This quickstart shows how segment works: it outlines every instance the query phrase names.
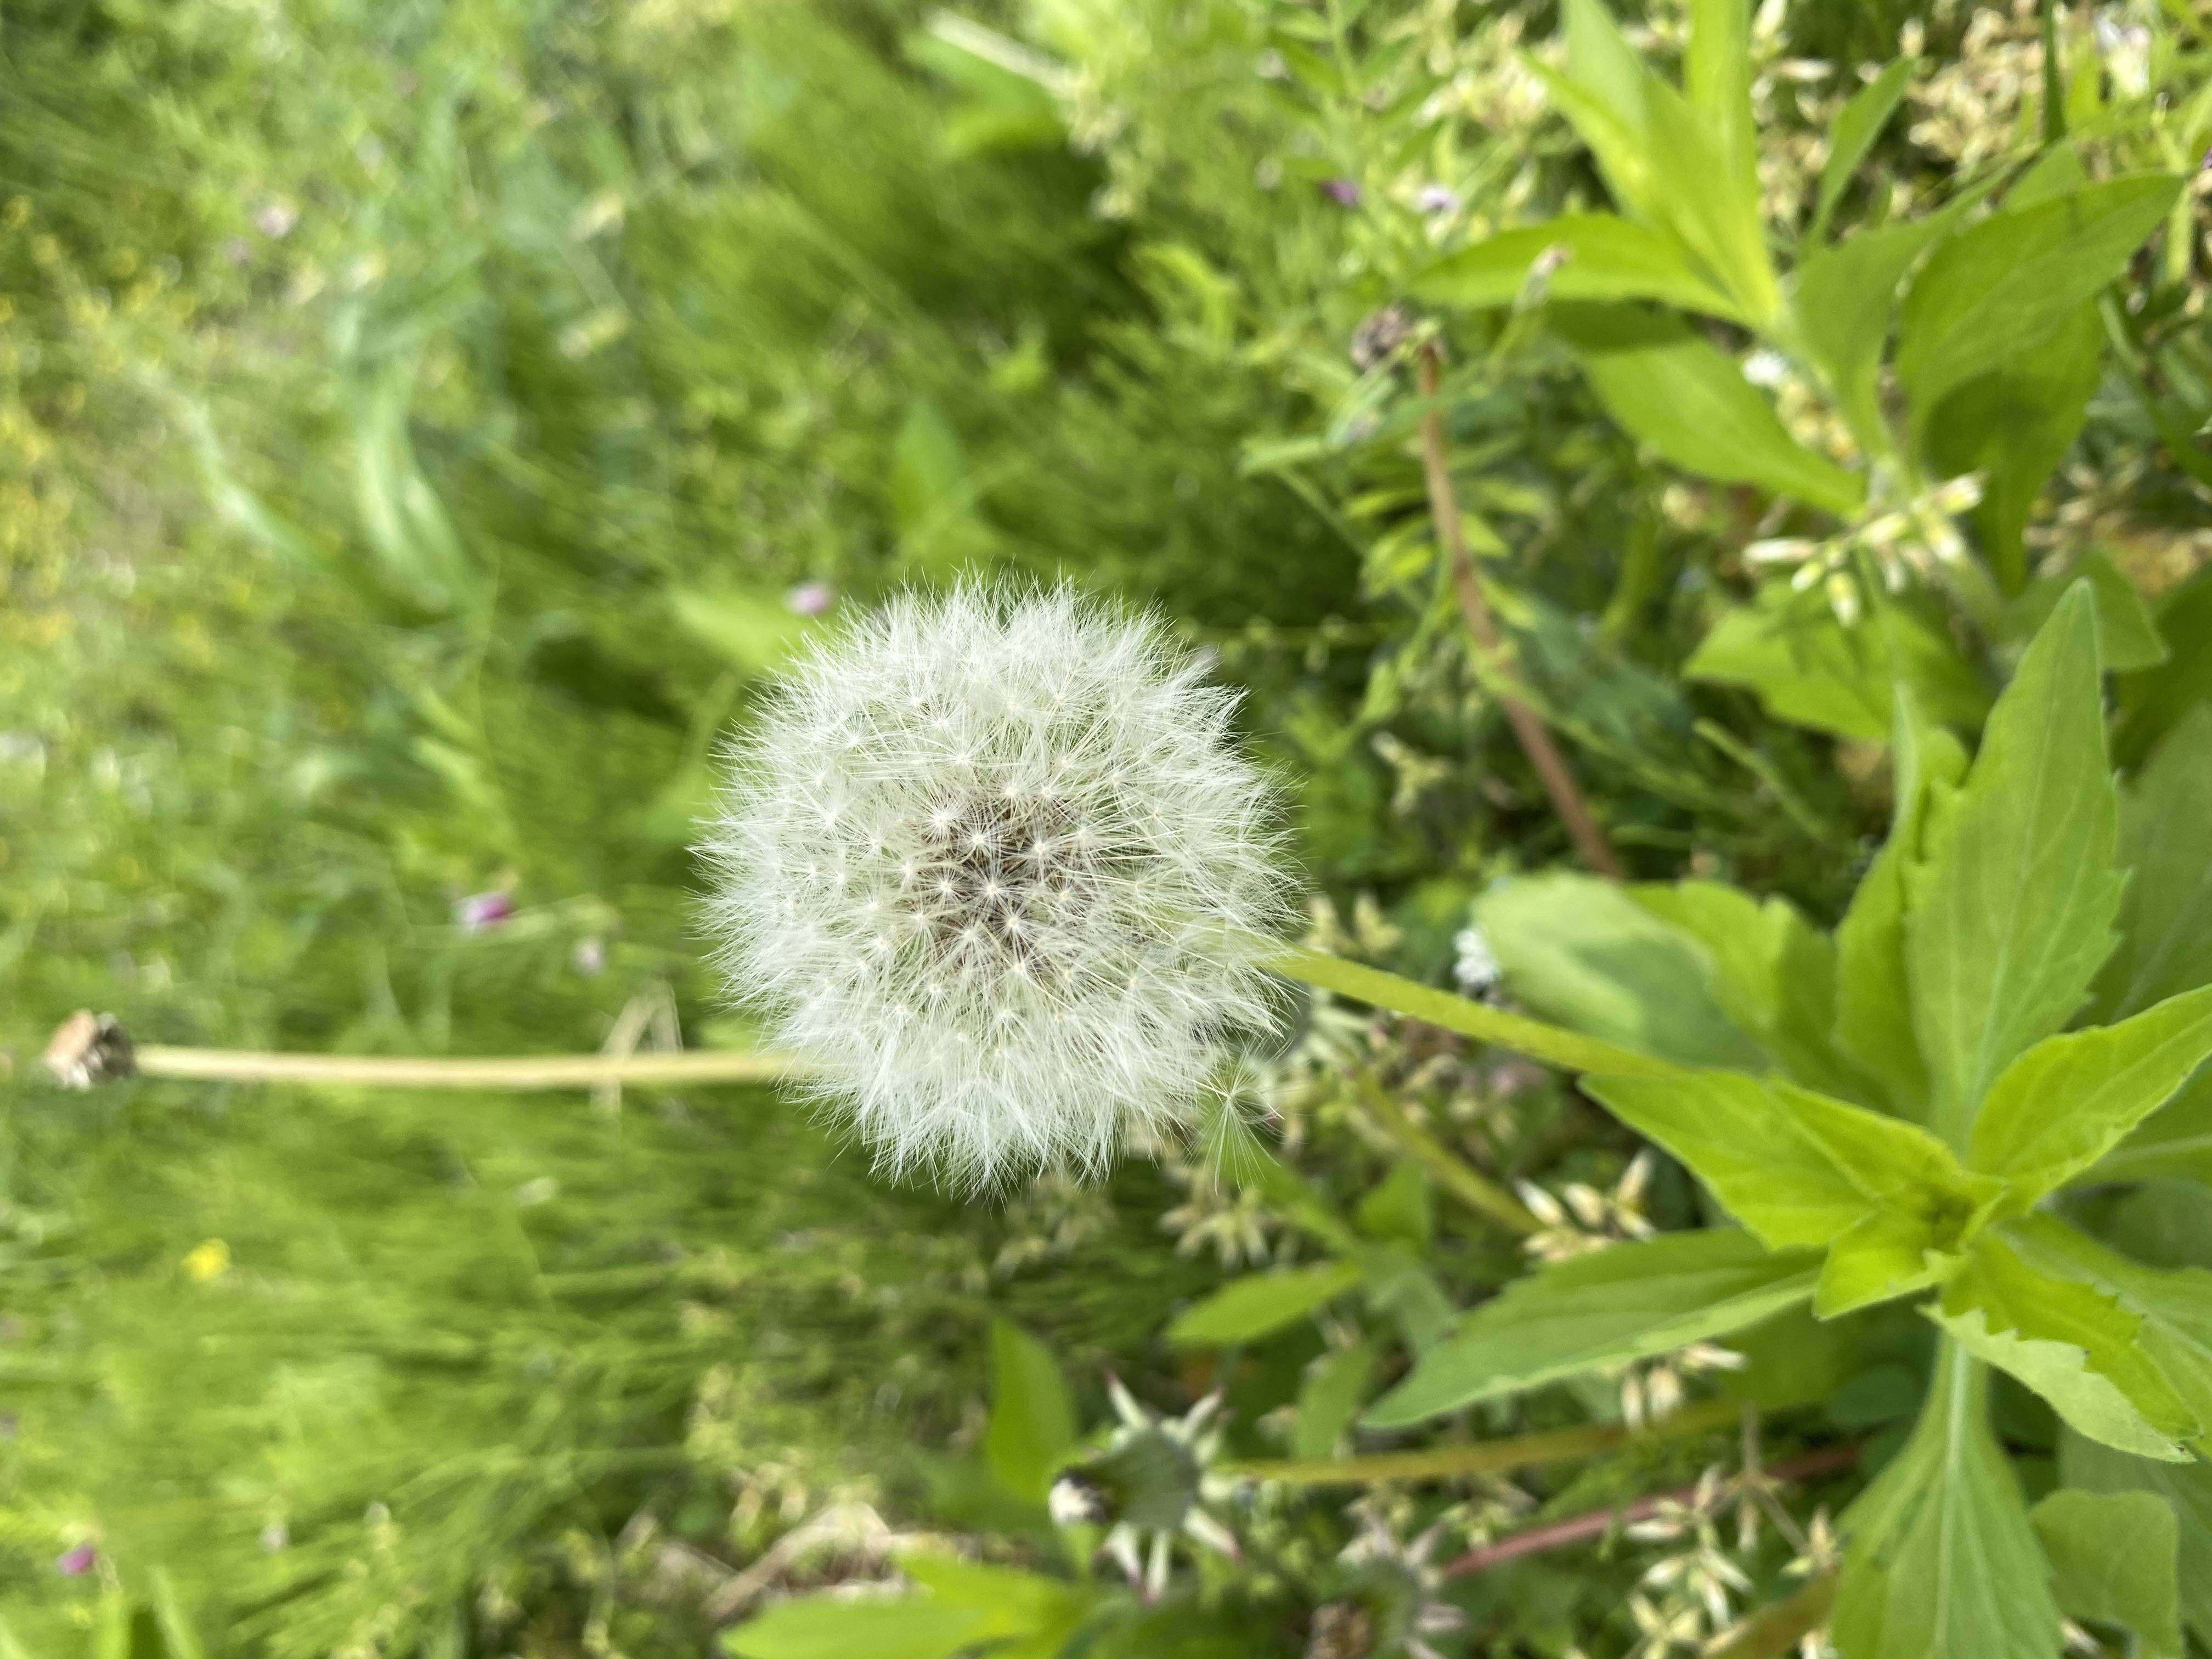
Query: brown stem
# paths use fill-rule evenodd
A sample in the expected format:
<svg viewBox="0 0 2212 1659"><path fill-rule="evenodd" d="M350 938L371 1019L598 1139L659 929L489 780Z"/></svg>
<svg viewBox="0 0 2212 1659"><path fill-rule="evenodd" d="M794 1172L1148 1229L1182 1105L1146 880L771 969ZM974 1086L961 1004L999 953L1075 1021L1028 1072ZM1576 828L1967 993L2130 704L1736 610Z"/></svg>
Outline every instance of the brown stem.
<svg viewBox="0 0 2212 1659"><path fill-rule="evenodd" d="M1690 1485L1647 1497L1625 1506L1613 1506L1562 1519L1468 1551L1441 1569L1447 1578L1480 1572L1518 1559L1607 1535L1617 1528L1654 1517L1669 1505L1690 1503L1698 1496L1698 1486ZM1862 1452L1858 1442L1816 1449L1762 1470L1768 1480L1793 1482L1813 1479L1854 1466Z"/></svg>
<svg viewBox="0 0 2212 1659"><path fill-rule="evenodd" d="M1385 1482L1458 1479L1591 1457L1629 1443L1698 1434L1735 1424L1743 1408L1730 1401L1712 1401L1692 1405L1640 1430L1613 1424L1595 1424L1498 1439L1345 1458L1304 1460L1258 1460L1220 1465L1222 1472L1231 1477L1304 1486L1356 1486Z"/></svg>
<svg viewBox="0 0 2212 1659"><path fill-rule="evenodd" d="M1425 476L1431 511L1462 615L1479 652L1493 663L1506 664L1510 654L1481 590L1474 564L1466 544L1453 485L1438 398L1441 382L1441 349L1433 340L1422 347L1416 359L1418 386L1425 404L1419 424ZM1568 763L1537 712L1522 698L1505 691L1498 698L1515 735L1586 866L1611 880L1626 880L1626 869L1589 809Z"/></svg>

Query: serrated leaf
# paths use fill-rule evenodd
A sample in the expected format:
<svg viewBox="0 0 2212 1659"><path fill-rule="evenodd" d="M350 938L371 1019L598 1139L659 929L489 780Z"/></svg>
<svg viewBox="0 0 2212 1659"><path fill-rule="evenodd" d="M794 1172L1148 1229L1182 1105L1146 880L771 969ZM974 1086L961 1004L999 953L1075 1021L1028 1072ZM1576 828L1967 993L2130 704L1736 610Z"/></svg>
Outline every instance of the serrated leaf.
<svg viewBox="0 0 2212 1659"><path fill-rule="evenodd" d="M1966 771L1966 753L1948 732L1924 722L1910 693L1899 696L1892 749L1894 805L1891 834L1863 879L1837 932L1836 1042L1838 1048L1881 1083L1891 1109L1915 1121L1926 1121L1929 1111L1929 1076L1913 1031L1906 958L1905 871L1917 859L1931 781L1954 784Z"/></svg>
<svg viewBox="0 0 2212 1659"><path fill-rule="evenodd" d="M2196 1433L2197 1423L2159 1368L2136 1341L2143 1322L2112 1297L2087 1284L2038 1272L2002 1238L1988 1235L1977 1241L1964 1267L1950 1279L1938 1308L1928 1310L1957 1343L1978 1358L2008 1373L2044 1398L2075 1431L2132 1454L2168 1461L2186 1461L2181 1442Z"/></svg>
<svg viewBox="0 0 2212 1659"><path fill-rule="evenodd" d="M2093 549L2081 554L2067 570L2037 579L2007 607L2003 627L2014 638L2033 635L2075 580L2087 580L2092 587L2097 605L2100 660L2108 672L2123 673L2141 671L2165 661L2170 653L2142 592L2106 552Z"/></svg>
<svg viewBox="0 0 2212 1659"><path fill-rule="evenodd" d="M2212 1052L2212 986L2174 997L2121 1024L2049 1037L2015 1060L1992 1085L1972 1126L1969 1160L1973 1168L2005 1179L2014 1189L2009 1202L2021 1209L2088 1169L2167 1100Z"/></svg>
<svg viewBox="0 0 2212 1659"><path fill-rule="evenodd" d="M1815 241L1825 236L1827 224L1849 182L1901 100L1916 64L1912 58L1900 58L1889 64L1875 81L1859 88L1838 110L1830 127L1827 161L1824 164L1810 235Z"/></svg>
<svg viewBox="0 0 2212 1659"><path fill-rule="evenodd" d="M991 1334L992 1404L983 1442L984 1458L994 1478L1013 1495L1041 1504L1046 1496L1054 1464L1078 1437L1073 1403L1056 1359L1049 1349L1009 1321L994 1321Z"/></svg>
<svg viewBox="0 0 2212 1659"><path fill-rule="evenodd" d="M1565 215L1537 225L1508 230L1443 258L1413 279L1413 297L1443 306L1476 309L1511 306L1530 289L1534 266L1548 252L1565 256L1541 282L1542 292L1553 300L1595 301L1649 300L1734 320L1741 316L1735 301L1691 264L1679 244L1653 231L1609 214Z"/></svg>
<svg viewBox="0 0 2212 1659"><path fill-rule="evenodd" d="M1092 1602L1091 1595L1068 1582L1000 1565L970 1561L937 1549L917 1548L902 1551L897 1557L900 1571L931 1595L935 1604L975 1613L981 1620L969 1642L987 1644L991 1659L1057 1659L1082 1623Z"/></svg>
<svg viewBox="0 0 2212 1659"><path fill-rule="evenodd" d="M1936 1229L1922 1218L1886 1208L1866 1217L1835 1239L1823 1264L1812 1306L1818 1318L1827 1320L1937 1284L1957 1267L1959 1256L1941 1248Z"/></svg>
<svg viewBox="0 0 2212 1659"><path fill-rule="evenodd" d="M2038 1213L2006 1226L2004 1235L2039 1271L2080 1281L2114 1298L2143 1322L2137 1340L2201 1430L2212 1431L2212 1273L2202 1268L2154 1268L2129 1259L2051 1216Z"/></svg>
<svg viewBox="0 0 2212 1659"><path fill-rule="evenodd" d="M2062 1438L2059 1454L2061 1477L2067 1486L2097 1492L2146 1492L2165 1501L2177 1517L2179 1540L2179 1579L2182 1619L2199 1641L2212 1644L2212 1462L2177 1465L2133 1457L2070 1433Z"/></svg>
<svg viewBox="0 0 2212 1659"><path fill-rule="evenodd" d="M2154 1114L2089 1173L2088 1181L2100 1182L2181 1179L2212 1183L2212 1070L2193 1079L2165 1108Z"/></svg>
<svg viewBox="0 0 2212 1659"><path fill-rule="evenodd" d="M1478 899L1474 912L1498 956L1505 984L1522 1004L1540 1015L1607 1041L1685 1064L1764 1069L1769 1059L1762 1048L1730 1020L1712 990L1713 964L1702 948L1610 883L1565 872L1548 872L1493 887Z"/></svg>
<svg viewBox="0 0 2212 1659"><path fill-rule="evenodd" d="M1810 1295L1818 1261L1808 1253L1769 1254L1748 1232L1714 1228L1620 1245L1550 1267L1510 1285L1501 1295L1466 1316L1455 1334L1422 1358L1409 1376L1374 1406L1364 1419L1373 1427L1402 1426L1475 1401L1510 1395L1597 1368L1665 1352L1754 1323Z"/></svg>
<svg viewBox="0 0 2212 1659"><path fill-rule="evenodd" d="M1224 1346L1257 1340L1302 1318L1358 1285L1364 1276L1358 1264L1346 1260L1301 1268L1270 1270L1233 1280L1188 1309L1168 1327L1167 1340L1178 1346Z"/></svg>
<svg viewBox="0 0 2212 1659"><path fill-rule="evenodd" d="M1744 377L1741 366L1674 316L1627 306L1601 307L1559 304L1550 309L1552 325L1574 349L1601 404L1623 428L1668 461L1705 477L1751 483L1845 517L1856 512L1864 499L1863 479L1798 444L1784 428L1764 394Z"/></svg>
<svg viewBox="0 0 2212 1659"><path fill-rule="evenodd" d="M2183 991L2212 982L2212 707L2198 706L2173 727L2123 797L2120 822L2121 857L2130 880L2118 916L2119 944L2097 980L2095 1004L2107 1018L2122 1018Z"/></svg>
<svg viewBox="0 0 2212 1659"><path fill-rule="evenodd" d="M2052 1659L2060 1649L2059 1613L2048 1584L2046 1565L2011 1468L1990 1426L1986 1380L1976 1362L1954 1351L1944 1352L1918 1424L1906 1445L1843 1518L1850 1543L1833 1616L1831 1638L1847 1659Z"/></svg>
<svg viewBox="0 0 2212 1659"><path fill-rule="evenodd" d="M1960 791L1936 786L1921 860L1906 867L1907 957L1916 1035L1929 1068L1933 1126L1952 1145L1964 1145L1983 1092L2014 1057L2063 1025L2080 1006L2110 948L2123 879L2116 866L2118 805L2106 752L2094 605L2086 587L2075 588L2038 635L1989 719L1980 752Z"/></svg>
<svg viewBox="0 0 2212 1659"><path fill-rule="evenodd" d="M1904 306L1897 359L1898 375L1913 401L1917 423L1923 426L1949 389L2008 357L2038 345L2123 270L2132 254L2166 215L2183 182L2172 174L2136 174L2094 183L2019 210L1998 212L1943 245L1915 282Z"/></svg>
<svg viewBox="0 0 2212 1659"><path fill-rule="evenodd" d="M1649 1139L1655 1141L1691 1169L1735 1218L1770 1248L1826 1247L1839 1234L1872 1212L1874 1203L1816 1144L1794 1127L1787 1109L1771 1085L1739 1072L1701 1071L1661 1078L1588 1077L1583 1090Z"/></svg>
<svg viewBox="0 0 2212 1659"><path fill-rule="evenodd" d="M2182 1659L2179 1577L2179 1525L2172 1505L2150 1492L2096 1493L2067 1489L2051 1494L2032 1511L2031 1519L2052 1569L2056 1597L2062 1610L2073 1620L2124 1627L2137 1638L2140 1659Z"/></svg>

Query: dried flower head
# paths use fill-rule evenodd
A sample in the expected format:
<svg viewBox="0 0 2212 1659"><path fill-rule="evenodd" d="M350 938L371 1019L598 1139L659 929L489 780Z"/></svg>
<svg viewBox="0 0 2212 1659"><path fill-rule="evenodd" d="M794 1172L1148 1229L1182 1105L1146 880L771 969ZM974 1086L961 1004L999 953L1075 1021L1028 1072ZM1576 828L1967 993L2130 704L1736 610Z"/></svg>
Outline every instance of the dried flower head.
<svg viewBox="0 0 2212 1659"><path fill-rule="evenodd" d="M979 1186L1052 1164L1096 1170L1127 1133L1155 1134L1186 1116L1232 1035L1270 1023L1275 991L1262 965L1285 913L1286 888L1265 782L1231 741L1232 693L1212 686L1153 620L1129 617L1065 588L1018 595L965 585L939 598L908 596L851 625L798 665L738 749L720 816L703 850L720 876L710 913L733 990L771 1015L776 1042L815 1068L815 1086L890 1168L932 1167L954 1185Z"/></svg>

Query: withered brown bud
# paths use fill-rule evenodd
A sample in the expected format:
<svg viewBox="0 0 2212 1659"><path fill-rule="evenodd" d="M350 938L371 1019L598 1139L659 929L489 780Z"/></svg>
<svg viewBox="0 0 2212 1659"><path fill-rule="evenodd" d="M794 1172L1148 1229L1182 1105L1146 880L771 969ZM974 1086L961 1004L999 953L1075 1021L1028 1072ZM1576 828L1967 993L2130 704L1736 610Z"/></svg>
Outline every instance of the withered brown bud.
<svg viewBox="0 0 2212 1659"><path fill-rule="evenodd" d="M1316 1608L1310 1621L1304 1659L1370 1659L1375 1651L1376 1627L1372 1614L1357 1601L1343 1600L1328 1602Z"/></svg>
<svg viewBox="0 0 2212 1659"><path fill-rule="evenodd" d="M1395 301L1370 315L1355 329L1349 345L1350 360L1361 373L1369 373L1393 360L1413 337L1419 321L1413 308L1402 301Z"/></svg>
<svg viewBox="0 0 2212 1659"><path fill-rule="evenodd" d="M44 1055L45 1064L63 1088L88 1089L100 1082L129 1077L136 1071L131 1039L113 1015L80 1010L65 1020L51 1039Z"/></svg>

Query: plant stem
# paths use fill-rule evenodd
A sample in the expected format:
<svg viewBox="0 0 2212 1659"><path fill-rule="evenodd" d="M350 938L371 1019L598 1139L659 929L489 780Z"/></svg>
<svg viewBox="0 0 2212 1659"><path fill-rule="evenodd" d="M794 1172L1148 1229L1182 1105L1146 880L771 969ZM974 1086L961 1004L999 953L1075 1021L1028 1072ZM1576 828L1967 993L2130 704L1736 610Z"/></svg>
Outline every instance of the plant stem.
<svg viewBox="0 0 2212 1659"><path fill-rule="evenodd" d="M1541 1230L1542 1222L1507 1188L1485 1176L1414 1121L1406 1109L1377 1079L1363 1076L1357 1085L1359 1098L1372 1117L1444 1188L1464 1204L1515 1234L1524 1237Z"/></svg>
<svg viewBox="0 0 2212 1659"><path fill-rule="evenodd" d="M1717 1401L1690 1405L1659 1423L1636 1431L1621 1425L1593 1424L1494 1440L1339 1459L1249 1461L1220 1464L1220 1471L1233 1477L1300 1486L1356 1486L1381 1482L1449 1480L1590 1457L1628 1444L1698 1434L1735 1424L1743 1408L1735 1401Z"/></svg>
<svg viewBox="0 0 2212 1659"><path fill-rule="evenodd" d="M1609 1506L1534 1528L1472 1550L1446 1564L1441 1572L1448 1578L1479 1573L1511 1560L1597 1538L1662 1513L1667 1507L1694 1502L1699 1489L1694 1483L1644 1498L1624 1506ZM1809 1480L1853 1467L1859 1458L1862 1448L1856 1442L1816 1449L1761 1471L1769 1479L1790 1483Z"/></svg>
<svg viewBox="0 0 2212 1659"><path fill-rule="evenodd" d="M1780 1659L1827 1620L1836 1598L1837 1577L1831 1572L1816 1575L1785 1600L1771 1605L1747 1619L1705 1651L1705 1659Z"/></svg>
<svg viewBox="0 0 2212 1659"><path fill-rule="evenodd" d="M1441 382L1441 349L1433 340L1421 347L1416 361L1418 386L1425 404L1419 424L1424 470L1431 516L1463 617L1478 650L1496 662L1508 662L1510 654L1481 590L1474 563L1467 546L1451 478L1446 440L1438 402ZM1521 697L1504 692L1499 699L1510 725L1583 862L1602 876L1617 882L1627 879L1625 866L1592 814L1567 762L1540 715Z"/></svg>
<svg viewBox="0 0 2212 1659"><path fill-rule="evenodd" d="M1680 1069L1654 1057L1462 997L1309 947L1291 947L1272 957L1267 965L1283 976L1384 1010L1516 1051L1530 1058L1575 1073L1670 1074Z"/></svg>
<svg viewBox="0 0 2212 1659"><path fill-rule="evenodd" d="M246 1083L276 1083L375 1087L533 1090L586 1089L605 1082L625 1085L700 1085L769 1082L800 1070L793 1062L774 1054L716 1050L630 1054L468 1058L328 1055L146 1045L134 1048L133 1068L140 1075Z"/></svg>

